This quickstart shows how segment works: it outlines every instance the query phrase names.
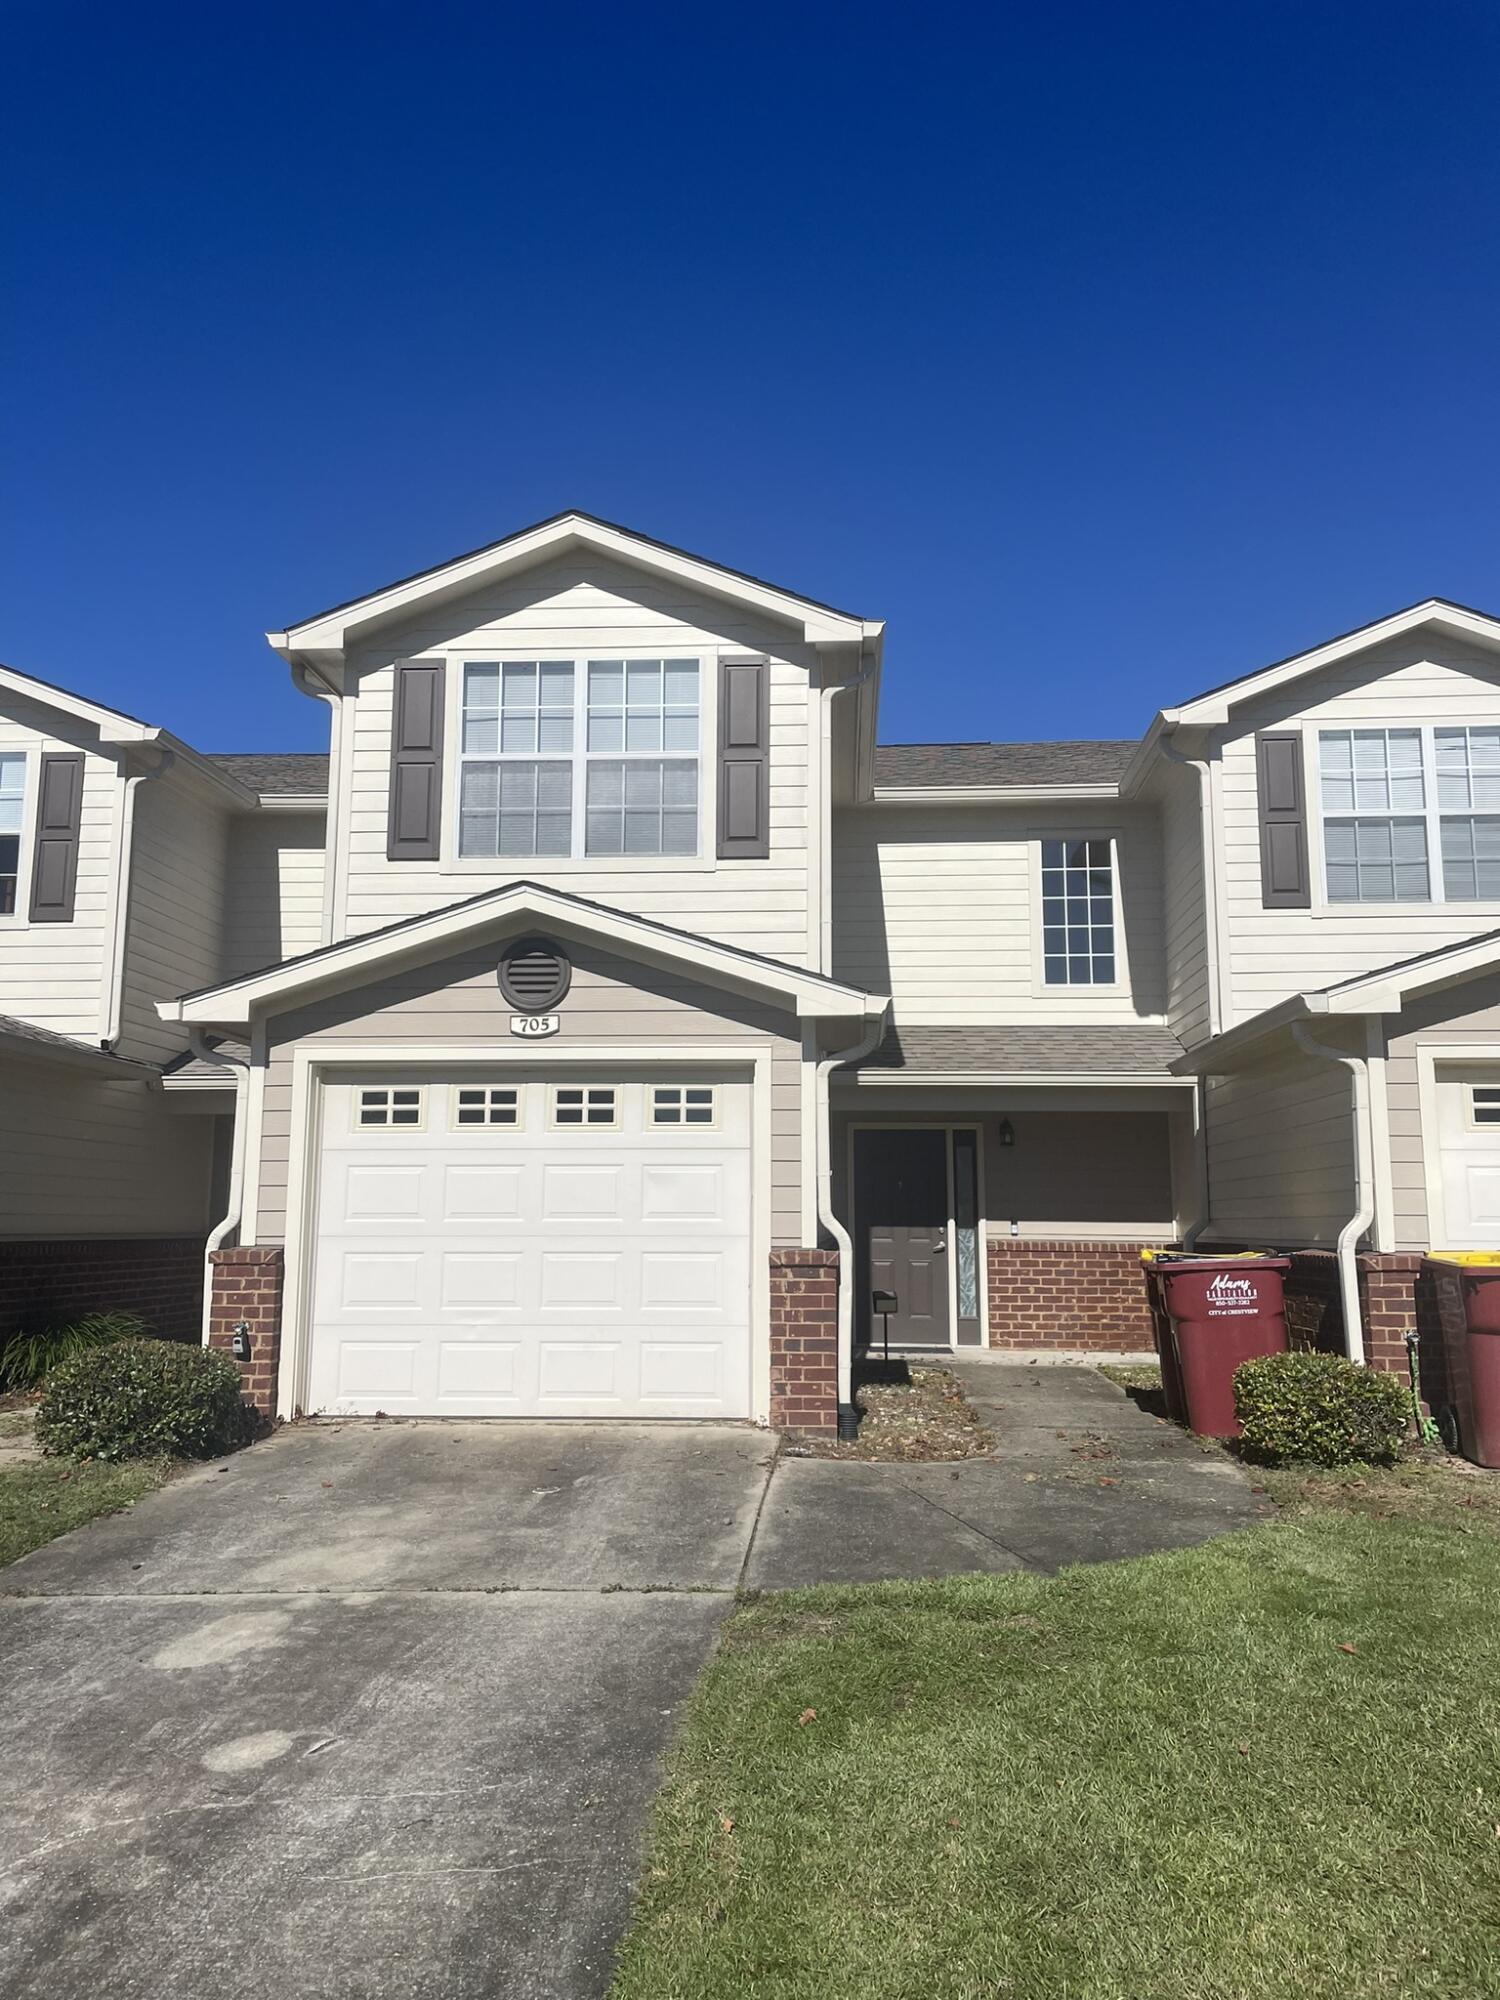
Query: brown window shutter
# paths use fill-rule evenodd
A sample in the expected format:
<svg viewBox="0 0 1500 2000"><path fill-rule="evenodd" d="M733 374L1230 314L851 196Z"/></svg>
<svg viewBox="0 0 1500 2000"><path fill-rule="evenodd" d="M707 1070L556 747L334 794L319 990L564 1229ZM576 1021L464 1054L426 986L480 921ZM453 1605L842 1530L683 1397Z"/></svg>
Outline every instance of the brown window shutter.
<svg viewBox="0 0 1500 2000"><path fill-rule="evenodd" d="M81 819L84 757L74 753L50 753L42 755L29 913L31 922L71 922L74 916Z"/></svg>
<svg viewBox="0 0 1500 2000"><path fill-rule="evenodd" d="M441 858L442 768L444 717L444 664L439 661L398 662L395 669L387 854L391 861L423 861Z"/></svg>
<svg viewBox="0 0 1500 2000"><path fill-rule="evenodd" d="M724 661L720 662L717 855L722 859L766 858L769 853L769 667L764 661Z"/></svg>
<svg viewBox="0 0 1500 2000"><path fill-rule="evenodd" d="M1260 734L1256 742L1263 908L1308 908L1311 902L1302 738L1297 732Z"/></svg>

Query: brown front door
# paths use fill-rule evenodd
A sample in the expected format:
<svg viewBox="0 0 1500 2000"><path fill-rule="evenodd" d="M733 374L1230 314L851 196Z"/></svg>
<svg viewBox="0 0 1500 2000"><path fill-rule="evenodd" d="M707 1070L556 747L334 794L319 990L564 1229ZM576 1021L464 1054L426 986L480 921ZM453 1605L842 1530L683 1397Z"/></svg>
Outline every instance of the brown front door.
<svg viewBox="0 0 1500 2000"><path fill-rule="evenodd" d="M948 1135L945 1130L903 1128L855 1129L853 1209L858 1291L856 1323L864 1340L880 1343L885 1331L883 1318L872 1311L872 1292L894 1293L897 1304L888 1317L891 1344L943 1347L950 1345Z"/></svg>

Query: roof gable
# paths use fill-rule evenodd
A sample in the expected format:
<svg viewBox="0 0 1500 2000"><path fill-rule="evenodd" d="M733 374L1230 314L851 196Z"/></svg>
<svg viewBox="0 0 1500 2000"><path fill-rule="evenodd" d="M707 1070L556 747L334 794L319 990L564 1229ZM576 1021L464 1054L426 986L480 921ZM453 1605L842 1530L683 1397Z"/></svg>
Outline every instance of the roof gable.
<svg viewBox="0 0 1500 2000"><path fill-rule="evenodd" d="M1163 710L1161 720L1172 727L1220 726L1229 720L1230 710L1244 702L1390 641L1429 627L1500 652L1500 619L1445 599L1431 598L1324 642L1318 646L1208 690L1175 708Z"/></svg>
<svg viewBox="0 0 1500 2000"><path fill-rule="evenodd" d="M884 629L878 621L869 621L578 510L569 510L470 552L267 634L268 642L282 656L301 658L341 653L350 642L427 604L462 594L574 548L587 548L653 574L668 576L708 594L743 604L798 627L809 643L849 643L877 639Z"/></svg>
<svg viewBox="0 0 1500 2000"><path fill-rule="evenodd" d="M707 983L778 999L801 1018L850 1017L879 1018L889 999L823 975L523 879L372 932L331 944L269 968L159 1003L156 1011L164 1021L246 1027L257 1009L278 1012L312 997L358 985L399 964L424 962L518 923L554 928L559 934L607 944L623 956L689 971Z"/></svg>

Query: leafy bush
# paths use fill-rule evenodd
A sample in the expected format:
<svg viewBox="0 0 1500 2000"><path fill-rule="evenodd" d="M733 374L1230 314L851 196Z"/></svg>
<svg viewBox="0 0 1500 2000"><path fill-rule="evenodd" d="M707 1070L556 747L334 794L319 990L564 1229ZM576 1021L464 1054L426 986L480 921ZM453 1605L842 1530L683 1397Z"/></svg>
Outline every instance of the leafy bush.
<svg viewBox="0 0 1500 2000"><path fill-rule="evenodd" d="M254 1429L254 1416L241 1398L239 1370L228 1356L213 1350L155 1339L134 1339L78 1354L55 1369L46 1380L34 1430L37 1442L45 1452L106 1461L166 1457L212 1457L247 1441Z"/></svg>
<svg viewBox="0 0 1500 2000"><path fill-rule="evenodd" d="M54 1368L75 1355L127 1339L139 1339L149 1336L148 1322L135 1313L119 1310L91 1313L72 1323L10 1336L0 1357L0 1380L7 1390L27 1390L37 1387Z"/></svg>
<svg viewBox="0 0 1500 2000"><path fill-rule="evenodd" d="M1330 1467L1359 1462L1388 1463L1396 1458L1409 1427L1407 1386L1395 1376L1356 1365L1338 1355L1297 1351L1254 1358L1241 1364L1234 1373L1235 1404L1247 1456L1272 1465L1296 1460Z"/></svg>

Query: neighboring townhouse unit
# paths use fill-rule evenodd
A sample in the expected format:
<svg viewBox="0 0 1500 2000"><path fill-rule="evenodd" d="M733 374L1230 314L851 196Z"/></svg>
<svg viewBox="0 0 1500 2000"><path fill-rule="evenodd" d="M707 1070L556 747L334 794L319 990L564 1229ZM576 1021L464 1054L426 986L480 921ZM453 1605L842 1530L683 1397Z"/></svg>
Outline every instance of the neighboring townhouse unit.
<svg viewBox="0 0 1500 2000"><path fill-rule="evenodd" d="M1136 741L876 746L883 625L573 512L269 635L299 687L329 710L329 758L201 756L152 729L12 674L0 682L0 892L8 853L13 905L0 923L0 1113L7 1135L0 1306L58 1272L192 1264L210 1246L209 1338L241 1353L249 1392L273 1412L738 1418L825 1429L849 1402L857 1346L1135 1349L1149 1342L1138 1269L1142 1244L1264 1244L1298 1251L1293 1291L1303 1323L1393 1366L1415 1310L1415 1255L1434 1242L1500 1243L1500 889L1500 623L1435 600L1178 707Z"/></svg>

